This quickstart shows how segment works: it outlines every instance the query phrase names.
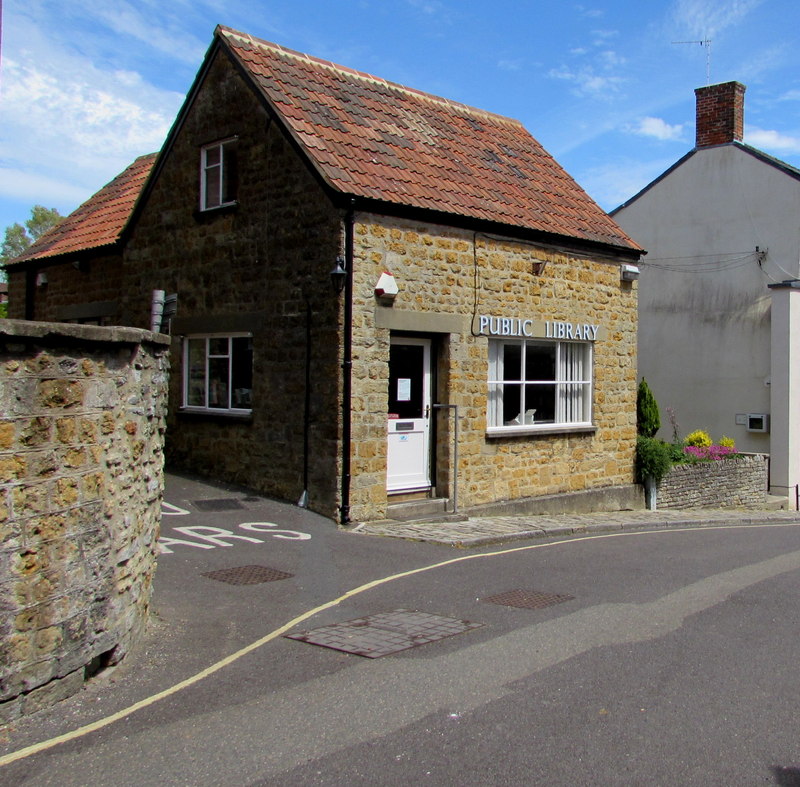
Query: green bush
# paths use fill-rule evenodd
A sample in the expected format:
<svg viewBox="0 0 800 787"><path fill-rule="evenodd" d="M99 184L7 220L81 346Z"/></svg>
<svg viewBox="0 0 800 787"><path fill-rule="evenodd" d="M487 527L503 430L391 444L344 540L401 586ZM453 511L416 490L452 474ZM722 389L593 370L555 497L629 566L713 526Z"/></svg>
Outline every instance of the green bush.
<svg viewBox="0 0 800 787"><path fill-rule="evenodd" d="M659 411L657 402L644 378L642 378L637 391L637 433L645 437L650 438L654 437L661 425Z"/></svg>
<svg viewBox="0 0 800 787"><path fill-rule="evenodd" d="M640 435L637 439L636 450L636 481L643 484L646 477L652 477L658 485L669 471L672 465L673 450L671 445L655 438Z"/></svg>
<svg viewBox="0 0 800 787"><path fill-rule="evenodd" d="M687 457L684 451L684 442L673 442L668 445L670 457L673 464L684 463Z"/></svg>

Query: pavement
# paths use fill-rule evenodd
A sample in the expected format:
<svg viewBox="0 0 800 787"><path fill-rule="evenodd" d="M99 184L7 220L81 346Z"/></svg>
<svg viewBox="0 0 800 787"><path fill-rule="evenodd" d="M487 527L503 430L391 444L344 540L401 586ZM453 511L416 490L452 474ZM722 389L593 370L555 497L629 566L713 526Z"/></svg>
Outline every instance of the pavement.
<svg viewBox="0 0 800 787"><path fill-rule="evenodd" d="M399 538L465 548L486 546L518 540L560 537L598 532L624 531L651 528L716 526L736 524L745 525L782 522L800 522L800 511L760 509L714 509L666 510L603 512L582 514L467 517L457 521L437 520L406 522L388 520L357 525L351 530L367 535Z"/></svg>

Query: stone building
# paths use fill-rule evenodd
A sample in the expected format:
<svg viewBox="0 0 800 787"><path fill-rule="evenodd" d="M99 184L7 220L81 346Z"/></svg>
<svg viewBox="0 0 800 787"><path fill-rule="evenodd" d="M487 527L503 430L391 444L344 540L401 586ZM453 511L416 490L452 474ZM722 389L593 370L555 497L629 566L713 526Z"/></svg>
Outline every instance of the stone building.
<svg viewBox="0 0 800 787"><path fill-rule="evenodd" d="M68 276L86 276L68 308L99 301L122 324L149 328L153 290L177 294L177 313L171 321L173 359L167 451L174 465L301 503L342 522L380 519L421 503L449 510L525 503L567 493L613 507L632 490L635 431L637 295L634 279L641 249L595 204L518 122L391 83L220 27L147 182L119 232L122 259L113 297L98 294L79 263ZM31 318L58 298L52 267L46 288L34 285L44 253L38 244L10 269L13 313L32 301Z"/></svg>
<svg viewBox="0 0 800 787"><path fill-rule="evenodd" d="M156 158L156 153L139 157L122 173L37 241L8 267L9 317L32 320L69 322L100 325L125 324L118 310L117 296L122 281L122 264L123 236L134 205Z"/></svg>

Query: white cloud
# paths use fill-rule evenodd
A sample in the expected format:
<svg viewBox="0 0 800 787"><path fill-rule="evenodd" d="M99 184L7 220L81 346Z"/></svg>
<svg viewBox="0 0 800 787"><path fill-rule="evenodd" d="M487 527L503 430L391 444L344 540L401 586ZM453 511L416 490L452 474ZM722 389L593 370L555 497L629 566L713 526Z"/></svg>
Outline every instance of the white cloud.
<svg viewBox="0 0 800 787"><path fill-rule="evenodd" d="M603 16L605 12L603 10L594 8L588 8L582 5L576 5L575 7L579 14L585 17L592 18L598 18Z"/></svg>
<svg viewBox="0 0 800 787"><path fill-rule="evenodd" d="M605 98L618 91L625 81L622 77L614 75L607 75L596 73L594 69L588 66L575 70L563 66L557 69L550 70L548 76L569 82L574 86L574 92L579 96L599 98Z"/></svg>
<svg viewBox="0 0 800 787"><path fill-rule="evenodd" d="M94 6L94 15L112 31L129 37L185 63L196 64L201 61L207 44L188 34L166 15L161 15L158 25L141 13L142 4L134 5L118 0L112 4L104 0Z"/></svg>
<svg viewBox="0 0 800 787"><path fill-rule="evenodd" d="M661 140L681 140L683 132L683 124L670 125L660 118L646 116L642 118L635 124L626 129L633 133L642 136L655 138Z"/></svg>
<svg viewBox="0 0 800 787"><path fill-rule="evenodd" d="M619 31L615 30L593 30L592 35L594 38L593 44L598 47L607 45L608 41L619 36Z"/></svg>
<svg viewBox="0 0 800 787"><path fill-rule="evenodd" d="M761 149L782 153L800 153L800 137L796 137L787 135L774 130L768 130L747 126L745 134L744 141L748 144Z"/></svg>
<svg viewBox="0 0 800 787"><path fill-rule="evenodd" d="M94 159L129 157L160 148L181 98L178 94L159 91L146 84L139 75L131 72L103 72L83 62L79 70L71 69L66 62L57 70L46 64L22 63L7 59L4 64L4 88L2 103L4 122L2 147L5 158L13 157L15 148L39 149L43 155L70 153L65 160L84 166L91 166Z"/></svg>
<svg viewBox="0 0 800 787"><path fill-rule="evenodd" d="M520 58L515 59L503 59L498 61L497 66L499 69L509 71L517 71L521 69L524 61Z"/></svg>
<svg viewBox="0 0 800 787"><path fill-rule="evenodd" d="M70 211L118 174L138 156L159 149L183 99L183 95L155 87L135 71L91 59L74 51L70 36L63 43L45 27L37 26L34 20L19 15L12 17L6 28L14 31L3 53L3 89L0 95L0 158L3 168L0 178L0 195L10 202L17 200L46 204Z"/></svg>
<svg viewBox="0 0 800 787"><path fill-rule="evenodd" d="M199 15L211 15L219 19L217 4L208 0L195 0L191 4L180 0L155 3L150 0L70 0L67 10L59 0L38 0L39 12L36 22L43 25L51 24L56 19L61 19L64 28L74 24L83 32L92 30L92 41L76 39L76 46L92 45L102 41L110 41L112 46L120 47L122 38L122 48L131 48L132 41L124 42L125 38L131 39L143 49L167 55L171 60L195 66L202 58L208 42L199 39L187 31L188 23Z"/></svg>
<svg viewBox="0 0 800 787"><path fill-rule="evenodd" d="M753 10L762 4L765 0L677 0L675 7L675 15L679 24L683 26L692 35L698 38L712 38L716 34L727 28L739 23Z"/></svg>
<svg viewBox="0 0 800 787"><path fill-rule="evenodd" d="M448 24L452 23L452 13L445 5L437 0L406 0L407 4L428 16L436 16L438 21Z"/></svg>
<svg viewBox="0 0 800 787"><path fill-rule="evenodd" d="M440 9L441 5L438 3L427 0L407 0L408 4L418 9L427 14L434 14Z"/></svg>
<svg viewBox="0 0 800 787"><path fill-rule="evenodd" d="M618 30L594 30L590 33L593 38L592 46L576 46L569 50L569 55L574 59L581 62L580 66L563 64L550 70L547 75L551 78L571 83L573 87L572 93L580 97L607 98L619 92L622 85L627 81L620 73L627 62L625 57L609 48L609 40L619 35ZM579 11L586 12L582 7L578 7Z"/></svg>
<svg viewBox="0 0 800 787"><path fill-rule="evenodd" d="M624 57L611 50L607 50L599 53L598 58L599 62L606 68L616 67L624 65L627 61Z"/></svg>

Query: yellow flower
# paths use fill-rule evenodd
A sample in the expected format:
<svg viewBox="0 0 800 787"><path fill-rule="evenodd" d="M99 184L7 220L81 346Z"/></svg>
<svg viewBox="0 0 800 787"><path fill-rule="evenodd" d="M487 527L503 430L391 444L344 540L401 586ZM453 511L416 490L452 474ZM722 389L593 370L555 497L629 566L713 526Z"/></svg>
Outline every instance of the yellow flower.
<svg viewBox="0 0 800 787"><path fill-rule="evenodd" d="M703 430L695 430L685 438L684 443L689 446L708 447L712 445L712 440L709 434Z"/></svg>

